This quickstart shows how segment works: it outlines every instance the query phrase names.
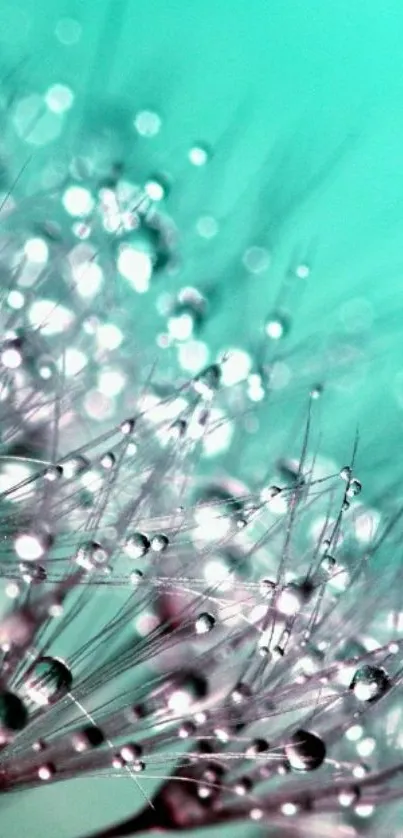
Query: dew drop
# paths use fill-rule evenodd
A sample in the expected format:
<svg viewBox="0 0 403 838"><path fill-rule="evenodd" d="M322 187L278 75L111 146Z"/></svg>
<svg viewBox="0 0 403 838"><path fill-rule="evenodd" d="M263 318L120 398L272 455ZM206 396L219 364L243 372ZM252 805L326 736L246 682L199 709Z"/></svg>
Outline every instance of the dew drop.
<svg viewBox="0 0 403 838"><path fill-rule="evenodd" d="M322 739L316 735L308 731L300 729L295 732L291 737L290 742L285 746L284 750L290 765L293 770L306 772L314 770L321 766L326 756L326 748Z"/></svg>
<svg viewBox="0 0 403 838"><path fill-rule="evenodd" d="M37 773L39 779L43 782L48 782L54 777L56 773L56 769L53 763L45 763L39 767Z"/></svg>
<svg viewBox="0 0 403 838"><path fill-rule="evenodd" d="M267 319L265 325L265 333L268 338L272 340L279 340L283 338L288 334L289 328L289 322L284 316L277 313L272 313Z"/></svg>
<svg viewBox="0 0 403 838"><path fill-rule="evenodd" d="M73 734L72 741L73 746L76 752L80 753L90 749L99 747L105 742L105 737L101 729L93 724L85 727L77 733Z"/></svg>
<svg viewBox="0 0 403 838"><path fill-rule="evenodd" d="M36 531L33 529L18 534L14 540L14 548L19 558L25 561L36 561L43 558L52 545L53 541L51 534L45 531Z"/></svg>
<svg viewBox="0 0 403 838"><path fill-rule="evenodd" d="M54 465L47 468L44 474L44 479L51 483L57 482L59 480L63 477L63 470L62 466L58 465Z"/></svg>
<svg viewBox="0 0 403 838"><path fill-rule="evenodd" d="M200 167L205 165L208 161L210 157L210 153L207 147L203 145L199 144L193 146L189 151L188 157L190 162L195 166Z"/></svg>
<svg viewBox="0 0 403 838"><path fill-rule="evenodd" d="M355 479L352 479L348 487L347 492L348 497L354 497L359 495L362 489L362 485L360 481L358 479L354 478Z"/></svg>
<svg viewBox="0 0 403 838"><path fill-rule="evenodd" d="M364 702L370 702L378 700L383 695L384 695L391 685L390 679L383 668L368 665L364 665L357 670L350 684L350 688L358 700Z"/></svg>
<svg viewBox="0 0 403 838"><path fill-rule="evenodd" d="M25 726L28 720L28 712L22 700L16 694L6 691L0 692L0 729L2 728L12 732L22 730Z"/></svg>
<svg viewBox="0 0 403 838"><path fill-rule="evenodd" d="M116 460L115 455L111 452L106 452L101 458L100 463L102 467L106 470L110 470L115 466Z"/></svg>
<svg viewBox="0 0 403 838"><path fill-rule="evenodd" d="M138 559L144 557L150 549L150 542L146 535L139 532L129 535L124 545L124 552L132 559Z"/></svg>
<svg viewBox="0 0 403 838"><path fill-rule="evenodd" d="M99 542L93 541L88 541L79 547L75 560L77 564L87 570L91 570L99 568L104 568L108 560L108 552Z"/></svg>
<svg viewBox="0 0 403 838"><path fill-rule="evenodd" d="M313 584L308 580L301 580L303 581L291 583L284 588L279 595L276 604L277 610L281 613L287 616L293 616L300 612L310 599L314 590Z"/></svg>
<svg viewBox="0 0 403 838"><path fill-rule="evenodd" d="M193 381L193 389L206 400L211 400L218 389L221 381L221 367L217 364L212 364L200 373Z"/></svg>
<svg viewBox="0 0 403 838"><path fill-rule="evenodd" d="M166 551L169 545L169 541L168 537L164 534L160 533L153 536L151 540L151 549L155 552L160 553Z"/></svg>
<svg viewBox="0 0 403 838"><path fill-rule="evenodd" d="M68 693L71 689L73 681L72 674L69 668L61 659L48 656L39 657L35 662L28 670L25 676L24 685L24 689L28 697L36 704L43 706L52 704L60 699Z"/></svg>
<svg viewBox="0 0 403 838"><path fill-rule="evenodd" d="M196 633L200 635L209 633L214 627L216 623L214 616L208 612L202 612L197 618L195 622L195 629Z"/></svg>

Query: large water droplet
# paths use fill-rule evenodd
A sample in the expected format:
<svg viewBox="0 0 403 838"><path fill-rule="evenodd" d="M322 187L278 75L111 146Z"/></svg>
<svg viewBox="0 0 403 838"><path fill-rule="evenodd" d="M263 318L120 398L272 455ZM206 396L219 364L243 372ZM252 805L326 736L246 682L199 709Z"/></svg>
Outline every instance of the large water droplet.
<svg viewBox="0 0 403 838"><path fill-rule="evenodd" d="M27 672L25 678L24 688L26 693L31 700L37 704L44 706L56 702L70 691L73 681L71 671L61 659L48 656L44 656L39 658Z"/></svg>
<svg viewBox="0 0 403 838"><path fill-rule="evenodd" d="M326 749L325 744L320 737L308 731L300 729L295 732L291 737L290 742L286 745L284 750L290 765L293 770L307 772L317 769L324 761L326 754Z"/></svg>

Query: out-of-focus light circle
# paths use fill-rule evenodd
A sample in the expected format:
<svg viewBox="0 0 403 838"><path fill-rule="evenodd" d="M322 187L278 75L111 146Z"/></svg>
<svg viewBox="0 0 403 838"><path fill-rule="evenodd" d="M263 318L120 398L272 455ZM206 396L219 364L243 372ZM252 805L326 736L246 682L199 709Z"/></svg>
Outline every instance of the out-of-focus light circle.
<svg viewBox="0 0 403 838"><path fill-rule="evenodd" d="M60 133L62 125L61 115L53 112L48 109L42 96L38 94L32 94L19 100L14 108L13 122L15 130L18 136L28 144L36 146L42 146L52 141L58 137Z"/></svg>
<svg viewBox="0 0 403 838"><path fill-rule="evenodd" d="M228 386L234 386L248 377L252 364L251 357L244 351L236 348L228 350L221 365L221 380L223 385Z"/></svg>
<svg viewBox="0 0 403 838"><path fill-rule="evenodd" d="M159 132L161 128L161 119L157 113L149 110L142 110L135 115L134 124L136 130L141 136L149 138L156 136Z"/></svg>
<svg viewBox="0 0 403 838"><path fill-rule="evenodd" d="M67 377L73 377L83 370L88 361L87 356L80 350L74 347L68 347L58 361L58 367Z"/></svg>
<svg viewBox="0 0 403 838"><path fill-rule="evenodd" d="M207 365L209 356L209 348L203 341L191 340L178 346L178 358L180 366L186 371L192 373L196 373L203 369Z"/></svg>
<svg viewBox="0 0 403 838"><path fill-rule="evenodd" d="M295 272L296 276L301 279L306 279L308 278L310 274L310 270L309 266L303 263L301 263L296 267Z"/></svg>
<svg viewBox="0 0 403 838"><path fill-rule="evenodd" d="M74 217L83 217L89 215L94 208L94 200L89 190L81 186L75 185L67 188L62 199L64 207L69 214Z"/></svg>
<svg viewBox="0 0 403 838"><path fill-rule="evenodd" d="M265 248L257 246L252 246L246 250L243 256L243 264L249 272L257 274L266 270L270 264L270 253Z"/></svg>
<svg viewBox="0 0 403 838"><path fill-rule="evenodd" d="M209 505L204 505L196 508L194 515L196 526L192 534L193 538L196 540L200 539L206 542L210 542L223 539L228 534L230 527L230 521L219 508ZM220 561L220 567L224 567Z"/></svg>
<svg viewBox="0 0 403 838"><path fill-rule="evenodd" d="M56 36L61 43L66 46L72 46L78 42L82 33L82 28L79 22L72 18L63 18L58 21L55 30Z"/></svg>
<svg viewBox="0 0 403 838"><path fill-rule="evenodd" d="M45 95L45 101L49 109L55 113L63 113L71 108L74 100L74 95L71 89L65 85L59 84L55 84L48 89Z"/></svg>
<svg viewBox="0 0 403 838"><path fill-rule="evenodd" d="M26 561L33 561L37 560L43 556L45 551L41 539L34 534L24 533L18 535L14 543L14 547L17 554L20 558Z"/></svg>
<svg viewBox="0 0 403 838"><path fill-rule="evenodd" d="M121 248L118 257L117 266L120 273L131 285L138 293L144 293L148 290L150 281L152 274L152 260L149 254L145 251L140 250L128 245Z"/></svg>
<svg viewBox="0 0 403 838"><path fill-rule="evenodd" d="M145 183L145 191L150 200L157 202L161 201L165 196L165 191L164 187L162 183L155 179L151 179Z"/></svg>
<svg viewBox="0 0 403 838"><path fill-rule="evenodd" d="M0 360L2 365L8 369L14 370L19 368L22 363L22 357L21 353L18 348L10 346L6 348L1 351L0 356Z"/></svg>
<svg viewBox="0 0 403 838"><path fill-rule="evenodd" d="M168 321L168 331L171 338L180 341L186 341L192 336L194 321L190 314L185 313L178 316L170 317Z"/></svg>
<svg viewBox="0 0 403 838"><path fill-rule="evenodd" d="M20 291L16 290L12 290L8 295L7 300L9 306L15 310L19 310L24 307L25 301L25 297Z"/></svg>
<svg viewBox="0 0 403 838"><path fill-rule="evenodd" d="M213 216L201 216L196 223L196 230L199 235L203 238L209 239L214 237L218 232L218 223Z"/></svg>
<svg viewBox="0 0 403 838"><path fill-rule="evenodd" d="M265 326L265 331L268 337L275 340L279 339L283 336L284 332L284 327L281 321L276 319L268 320Z"/></svg>
<svg viewBox="0 0 403 838"><path fill-rule="evenodd" d="M29 308L28 317L29 321L33 327L38 329L45 335L54 335L67 330L73 321L73 313L69 310L53 301L44 299L35 301Z"/></svg>
<svg viewBox="0 0 403 838"><path fill-rule="evenodd" d="M77 293L84 299L90 298L96 295L102 286L103 280L103 273L100 265L93 261L90 261L79 264L72 265L72 276L75 283Z"/></svg>
<svg viewBox="0 0 403 838"><path fill-rule="evenodd" d="M214 456L228 449L232 439L234 428L233 423L227 419L223 411L214 408L210 410L209 421L209 427L203 437L203 451L206 456Z"/></svg>
<svg viewBox="0 0 403 838"><path fill-rule="evenodd" d="M125 375L119 369L110 369L108 370L103 370L98 377L98 390L104 395L112 397L119 395L124 388L126 381Z"/></svg>
<svg viewBox="0 0 403 838"><path fill-rule="evenodd" d="M86 395L84 399L84 409L89 417L98 421L102 421L111 417L114 411L114 403L112 399L97 389L91 389Z"/></svg>
<svg viewBox="0 0 403 838"><path fill-rule="evenodd" d="M24 247L24 256L31 262L39 264L47 263L49 251L48 247L45 241L38 237L31 238L26 241Z"/></svg>
<svg viewBox="0 0 403 838"><path fill-rule="evenodd" d="M199 167L205 165L209 159L209 155L207 150L204 146L196 145L190 149L188 154L189 160L193 165Z"/></svg>
<svg viewBox="0 0 403 838"><path fill-rule="evenodd" d="M123 338L123 333L115 324L111 323L99 325L96 330L96 337L97 343L100 349L106 349L112 351L121 345Z"/></svg>

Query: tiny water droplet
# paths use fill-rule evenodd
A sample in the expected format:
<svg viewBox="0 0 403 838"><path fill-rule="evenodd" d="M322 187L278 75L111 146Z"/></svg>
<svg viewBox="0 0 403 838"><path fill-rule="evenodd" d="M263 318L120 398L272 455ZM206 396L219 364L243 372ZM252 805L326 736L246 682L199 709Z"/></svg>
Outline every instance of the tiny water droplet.
<svg viewBox="0 0 403 838"><path fill-rule="evenodd" d="M268 338L272 340L279 340L287 336L289 329L289 323L286 317L278 313L272 313L267 319L265 323L265 333Z"/></svg>
<svg viewBox="0 0 403 838"><path fill-rule="evenodd" d="M164 534L160 533L153 536L151 540L151 548L153 551L158 553L166 551L169 545L169 541L168 537Z"/></svg>
<svg viewBox="0 0 403 838"><path fill-rule="evenodd" d="M218 389L221 381L221 369L219 364L212 364L201 372L193 381L193 387L195 391L207 400L211 400Z"/></svg>
<svg viewBox="0 0 403 838"><path fill-rule="evenodd" d="M195 629L197 634L205 634L210 632L214 628L216 621L212 614L207 612L202 612L197 618L195 622Z"/></svg>
<svg viewBox="0 0 403 838"><path fill-rule="evenodd" d="M355 479L352 479L348 487L347 492L348 497L354 497L359 495L362 489L362 485L360 481L358 479L354 478Z"/></svg>

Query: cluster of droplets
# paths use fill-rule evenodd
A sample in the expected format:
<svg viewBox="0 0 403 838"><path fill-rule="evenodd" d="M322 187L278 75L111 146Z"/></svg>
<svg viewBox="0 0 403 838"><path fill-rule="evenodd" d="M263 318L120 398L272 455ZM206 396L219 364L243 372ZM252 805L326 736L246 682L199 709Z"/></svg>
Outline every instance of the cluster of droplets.
<svg viewBox="0 0 403 838"><path fill-rule="evenodd" d="M228 417L243 385L247 406L288 385L291 371L284 359L292 321L286 297L262 319L258 350L249 352L237 346L210 357L204 331L217 300L212 286L183 283L180 278L176 226L165 209L171 183L165 174L132 177L116 164L100 175L93 160L75 156L56 196L35 204L32 217L12 199L1 206L0 266L9 283L1 304L0 386L1 452L0 479L2 614L0 621L0 793L98 773L128 776L138 788L140 776L160 772L162 782L151 806L127 825L132 833L157 827L167 830L244 820L283 822L300 814L344 815L349 822L374 816L384 800L400 795L401 741L395 728L400 719L402 641L399 635L399 603L391 597L396 580L387 556L399 542L399 522L365 538L356 524L361 484L355 473L355 458L337 474L318 474L316 457L309 457L309 417L299 458L267 459L266 475L251 488L231 478L203 479L196 470L202 453L227 450L234 426ZM156 341L162 351L174 347L179 367L191 380L177 380L177 367L159 386L152 368L135 381L133 343L127 341L126 300L147 294L162 276L176 277L172 292L159 294L156 307L164 323ZM270 269L271 255L265 246L252 245L240 259L249 279ZM69 91L56 85L46 93L45 104L58 126L74 103ZM154 111L143 110L134 115L133 128L145 141L159 134L162 119ZM14 120L20 138L38 109L38 99L18 102ZM189 149L188 162L197 168L207 165L212 151L201 142ZM311 267L303 260L286 277L290 287L309 279ZM215 237L219 223L208 215L196 223L199 237ZM311 403L323 393L319 383L310 390ZM385 623L391 616L393 629L385 639ZM30 137L43 137L44 124Z"/></svg>
<svg viewBox="0 0 403 838"><path fill-rule="evenodd" d="M1 565L9 605L0 621L1 673L0 714L0 789L4 792L96 772L123 773L137 782L164 762L166 776L155 799L150 824L169 829L244 819L287 818L302 812L350 812L356 818L371 816L401 770L395 744L384 757L381 750L381 715L394 714L399 695L401 640L380 644L371 639L371 614L357 610L356 595L368 595L389 541L372 540L347 568L344 548L354 534L354 509L362 486L353 473L354 463L327 477L317 476L316 462L308 457L309 422L305 430L300 461L280 460L273 468L286 482L250 489L236 480L189 482L204 436L209 434L209 416L223 386L220 364L206 368L177 393L145 405L144 392L138 402L138 412L99 437L53 461L32 466L28 475L2 492L4 541ZM81 620L91 618L91 631L82 642ZM106 595L113 589L119 597L112 611ZM133 831L144 826L144 812L133 820ZM297 779L302 775L323 777L313 784ZM334 582L342 571L348 577L342 586ZM331 494L333 516L325 513ZM180 397L180 411L171 409Z"/></svg>

